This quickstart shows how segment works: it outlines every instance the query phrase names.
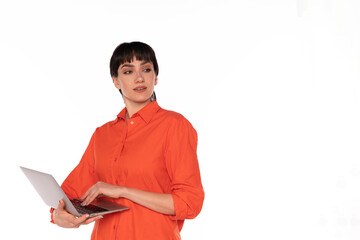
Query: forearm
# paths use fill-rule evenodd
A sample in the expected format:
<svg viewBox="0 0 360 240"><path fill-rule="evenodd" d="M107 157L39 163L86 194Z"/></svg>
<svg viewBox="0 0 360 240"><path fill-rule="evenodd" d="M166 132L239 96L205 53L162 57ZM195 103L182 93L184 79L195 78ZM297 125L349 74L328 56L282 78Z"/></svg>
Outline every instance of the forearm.
<svg viewBox="0 0 360 240"><path fill-rule="evenodd" d="M146 191L134 188L130 188L123 186L119 186L106 183L102 182L98 182L91 187L87 191L80 199L83 200L83 205L87 205L99 196L104 196L112 198L126 198L138 204L157 212L169 215L175 215L174 202L171 194L158 193Z"/></svg>
<svg viewBox="0 0 360 240"><path fill-rule="evenodd" d="M122 192L121 196L141 205L157 212L169 215L175 215L173 199L171 194L167 194L161 193L150 192L134 188L122 187Z"/></svg>

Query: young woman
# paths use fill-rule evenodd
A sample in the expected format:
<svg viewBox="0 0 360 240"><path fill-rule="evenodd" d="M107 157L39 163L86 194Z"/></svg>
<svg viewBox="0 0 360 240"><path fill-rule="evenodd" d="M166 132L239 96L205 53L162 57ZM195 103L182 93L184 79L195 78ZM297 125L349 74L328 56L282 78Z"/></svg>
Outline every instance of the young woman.
<svg viewBox="0 0 360 240"><path fill-rule="evenodd" d="M157 104L154 88L158 81L158 65L153 49L145 43L138 42L122 43L115 49L110 62L110 70L114 85L120 91L126 107L118 114L116 119L107 123L96 129L80 162L62 184L62 188L69 198L81 198L85 206L98 197L105 197L117 203L127 206L130 210L98 217L89 218L85 215L77 218L64 210L64 204L62 200L57 209L51 211L53 222L62 227L76 228L83 224L95 223L91 239L180 239L180 234L185 218L195 218L201 210L204 198L204 192L202 186L196 152L197 144L197 133L191 125L181 114L163 109Z"/></svg>

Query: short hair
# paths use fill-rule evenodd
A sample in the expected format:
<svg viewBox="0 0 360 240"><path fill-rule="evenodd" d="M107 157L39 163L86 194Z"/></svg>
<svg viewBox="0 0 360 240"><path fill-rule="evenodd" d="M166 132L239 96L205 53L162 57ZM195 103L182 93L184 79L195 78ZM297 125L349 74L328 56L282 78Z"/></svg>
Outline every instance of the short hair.
<svg viewBox="0 0 360 240"><path fill-rule="evenodd" d="M159 69L154 50L148 45L144 43L140 42L125 42L116 47L110 60L110 73L112 77L118 77L118 69L120 65L126 62L132 62L134 57L138 60L143 61L150 61L153 65L156 76L158 75Z"/></svg>

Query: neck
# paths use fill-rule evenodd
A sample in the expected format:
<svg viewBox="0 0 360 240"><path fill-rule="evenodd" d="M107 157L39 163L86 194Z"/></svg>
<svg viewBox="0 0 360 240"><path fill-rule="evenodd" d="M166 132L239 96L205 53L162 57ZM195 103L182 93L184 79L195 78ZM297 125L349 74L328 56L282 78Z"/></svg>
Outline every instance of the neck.
<svg viewBox="0 0 360 240"><path fill-rule="evenodd" d="M149 100L145 102L139 103L129 102L125 100L124 100L127 112L127 117L130 118L131 118L133 114L134 114L140 110L152 101Z"/></svg>

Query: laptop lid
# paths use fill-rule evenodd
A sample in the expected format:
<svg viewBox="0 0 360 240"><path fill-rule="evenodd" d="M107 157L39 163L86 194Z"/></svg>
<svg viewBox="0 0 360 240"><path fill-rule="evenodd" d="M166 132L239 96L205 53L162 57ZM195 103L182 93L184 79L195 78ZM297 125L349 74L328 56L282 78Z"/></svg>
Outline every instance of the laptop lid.
<svg viewBox="0 0 360 240"><path fill-rule="evenodd" d="M63 199L65 203L65 209L70 213L76 216L82 216L76 209L52 175L27 168L19 166L34 187L45 203L49 206L55 209L57 208L60 200ZM98 215L102 215L130 209L128 207L118 204L102 199L98 199L93 202L93 205L98 206L105 209L102 211L90 214L90 217Z"/></svg>
<svg viewBox="0 0 360 240"><path fill-rule="evenodd" d="M63 199L65 202L65 209L72 214L76 216L80 216L80 215L75 208L61 188L57 182L52 175L34 170L19 166L24 173L30 182L47 205L55 209L57 208L60 200Z"/></svg>

